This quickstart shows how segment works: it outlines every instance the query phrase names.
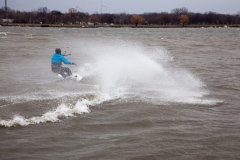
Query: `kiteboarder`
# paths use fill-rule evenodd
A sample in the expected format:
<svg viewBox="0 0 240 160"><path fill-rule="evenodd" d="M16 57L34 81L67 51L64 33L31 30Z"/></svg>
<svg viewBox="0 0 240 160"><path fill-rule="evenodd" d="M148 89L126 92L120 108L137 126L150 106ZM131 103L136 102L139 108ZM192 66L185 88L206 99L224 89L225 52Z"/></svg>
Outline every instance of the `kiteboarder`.
<svg viewBox="0 0 240 160"><path fill-rule="evenodd" d="M51 67L53 72L55 73L59 73L62 77L62 78L66 78L67 77L72 76L72 73L70 69L66 67L62 67L62 63L72 65L76 65L75 63L65 58L63 54L61 54L61 50L60 48L56 48L54 53L51 59Z"/></svg>

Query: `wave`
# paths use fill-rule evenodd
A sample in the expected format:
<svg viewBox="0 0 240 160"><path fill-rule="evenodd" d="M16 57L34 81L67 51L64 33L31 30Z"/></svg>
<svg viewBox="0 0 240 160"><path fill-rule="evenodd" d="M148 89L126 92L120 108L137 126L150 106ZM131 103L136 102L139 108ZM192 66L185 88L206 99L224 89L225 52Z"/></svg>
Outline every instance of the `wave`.
<svg viewBox="0 0 240 160"><path fill-rule="evenodd" d="M51 122L58 122L67 117L73 117L80 114L90 113L91 111L88 106L94 106L102 103L107 100L109 100L109 96L101 94L97 95L87 95L81 96L81 100L76 101L78 102L72 101L68 102L59 104L56 108L46 112L39 116L26 117L23 116L18 113L19 114L14 114L12 118L0 119L0 126L8 127L19 126L26 126L36 124ZM37 103L34 103L33 106L32 112L37 109L36 108ZM23 105L23 110L25 110L27 105ZM44 103L43 100L39 103ZM27 102L31 104L30 100ZM34 113L27 113L30 114L36 114ZM87 100L86 97L90 97ZM53 104L52 101L51 104ZM19 103L18 106L20 106ZM78 98L80 97L75 97Z"/></svg>
<svg viewBox="0 0 240 160"><path fill-rule="evenodd" d="M91 104L88 100L84 100L82 101L78 101L76 105L73 107L62 104L55 109L55 110L47 112L40 116L28 118L22 117L24 116L16 115L12 118L14 119L6 120L1 120L0 123L1 126L10 127L18 125L23 126L27 126L31 124L36 124L50 122L56 122L61 120L58 118L65 117L71 117L75 115L73 114L78 114L89 113L90 111L87 105Z"/></svg>

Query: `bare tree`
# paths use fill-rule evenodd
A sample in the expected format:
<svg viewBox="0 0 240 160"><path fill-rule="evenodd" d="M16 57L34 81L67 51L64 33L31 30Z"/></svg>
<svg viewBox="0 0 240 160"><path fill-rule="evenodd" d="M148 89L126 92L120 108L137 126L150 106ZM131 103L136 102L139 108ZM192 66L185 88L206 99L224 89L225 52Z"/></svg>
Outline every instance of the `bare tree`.
<svg viewBox="0 0 240 160"><path fill-rule="evenodd" d="M39 7L37 11L38 21L40 21L42 23L48 23L49 21L48 17L47 19L47 14L51 12L50 11L47 7L40 7L40 9Z"/></svg>
<svg viewBox="0 0 240 160"><path fill-rule="evenodd" d="M50 10L46 7L41 7L39 8L38 9L38 13L44 16L46 16L48 12L49 14Z"/></svg>
<svg viewBox="0 0 240 160"><path fill-rule="evenodd" d="M99 18L97 15L92 15L90 18L90 22L94 24L94 27L98 21L99 22L100 19Z"/></svg>
<svg viewBox="0 0 240 160"><path fill-rule="evenodd" d="M120 13L119 18L119 24L124 24L126 17L127 14L124 12L122 13Z"/></svg>
<svg viewBox="0 0 240 160"><path fill-rule="evenodd" d="M105 13L106 14L101 14L100 17L100 22L103 23L107 23L108 24L113 23L115 18L113 14Z"/></svg>
<svg viewBox="0 0 240 160"><path fill-rule="evenodd" d="M69 8L69 12L68 12L72 23L74 23L76 21L77 17L77 9L73 8Z"/></svg>
<svg viewBox="0 0 240 160"><path fill-rule="evenodd" d="M188 9L185 7L181 7L183 8L176 8L171 11L172 13L178 15L183 14L187 14L188 13Z"/></svg>
<svg viewBox="0 0 240 160"><path fill-rule="evenodd" d="M157 16L158 21L160 24L164 24L165 25L170 23L171 21L171 17L168 13L164 12L163 12Z"/></svg>
<svg viewBox="0 0 240 160"><path fill-rule="evenodd" d="M240 17L240 11L236 13L238 14L237 15Z"/></svg>

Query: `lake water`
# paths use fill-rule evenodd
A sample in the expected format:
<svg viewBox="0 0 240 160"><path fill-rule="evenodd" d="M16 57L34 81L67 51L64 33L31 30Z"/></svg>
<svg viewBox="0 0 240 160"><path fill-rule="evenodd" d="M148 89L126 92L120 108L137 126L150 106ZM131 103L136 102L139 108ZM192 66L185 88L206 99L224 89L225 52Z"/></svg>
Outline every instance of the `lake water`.
<svg viewBox="0 0 240 160"><path fill-rule="evenodd" d="M185 28L171 29L103 28L40 28L0 27L0 159L80 159L125 160L192 159L240 159L240 82L240 28L205 28L191 29ZM57 47L62 48L62 52L71 53L67 58L77 64L77 66L68 65L72 72L82 75L83 79L79 82L69 79L61 80L51 71L50 62L51 57Z"/></svg>

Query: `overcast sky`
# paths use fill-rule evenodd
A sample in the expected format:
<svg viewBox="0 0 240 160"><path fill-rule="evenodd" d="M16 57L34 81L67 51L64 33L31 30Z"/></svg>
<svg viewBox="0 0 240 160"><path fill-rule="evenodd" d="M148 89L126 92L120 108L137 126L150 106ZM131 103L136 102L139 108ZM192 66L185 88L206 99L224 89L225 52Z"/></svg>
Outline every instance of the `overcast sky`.
<svg viewBox="0 0 240 160"><path fill-rule="evenodd" d="M134 13L138 14L150 12L171 12L172 9L186 7L189 11L197 13L197 12L202 13L209 12L209 11L226 14L235 14L240 12L240 0L102 0L102 5L106 6L108 7L102 7L102 13L120 13L124 12L133 14ZM83 12L87 12L91 14L96 12L101 13L101 0L7 0L8 6L12 9L23 11L32 11L37 9L40 7L46 7L51 10L58 10L64 13L67 12L69 8L77 8L77 10ZM0 0L0 7L5 6L5 0Z"/></svg>

